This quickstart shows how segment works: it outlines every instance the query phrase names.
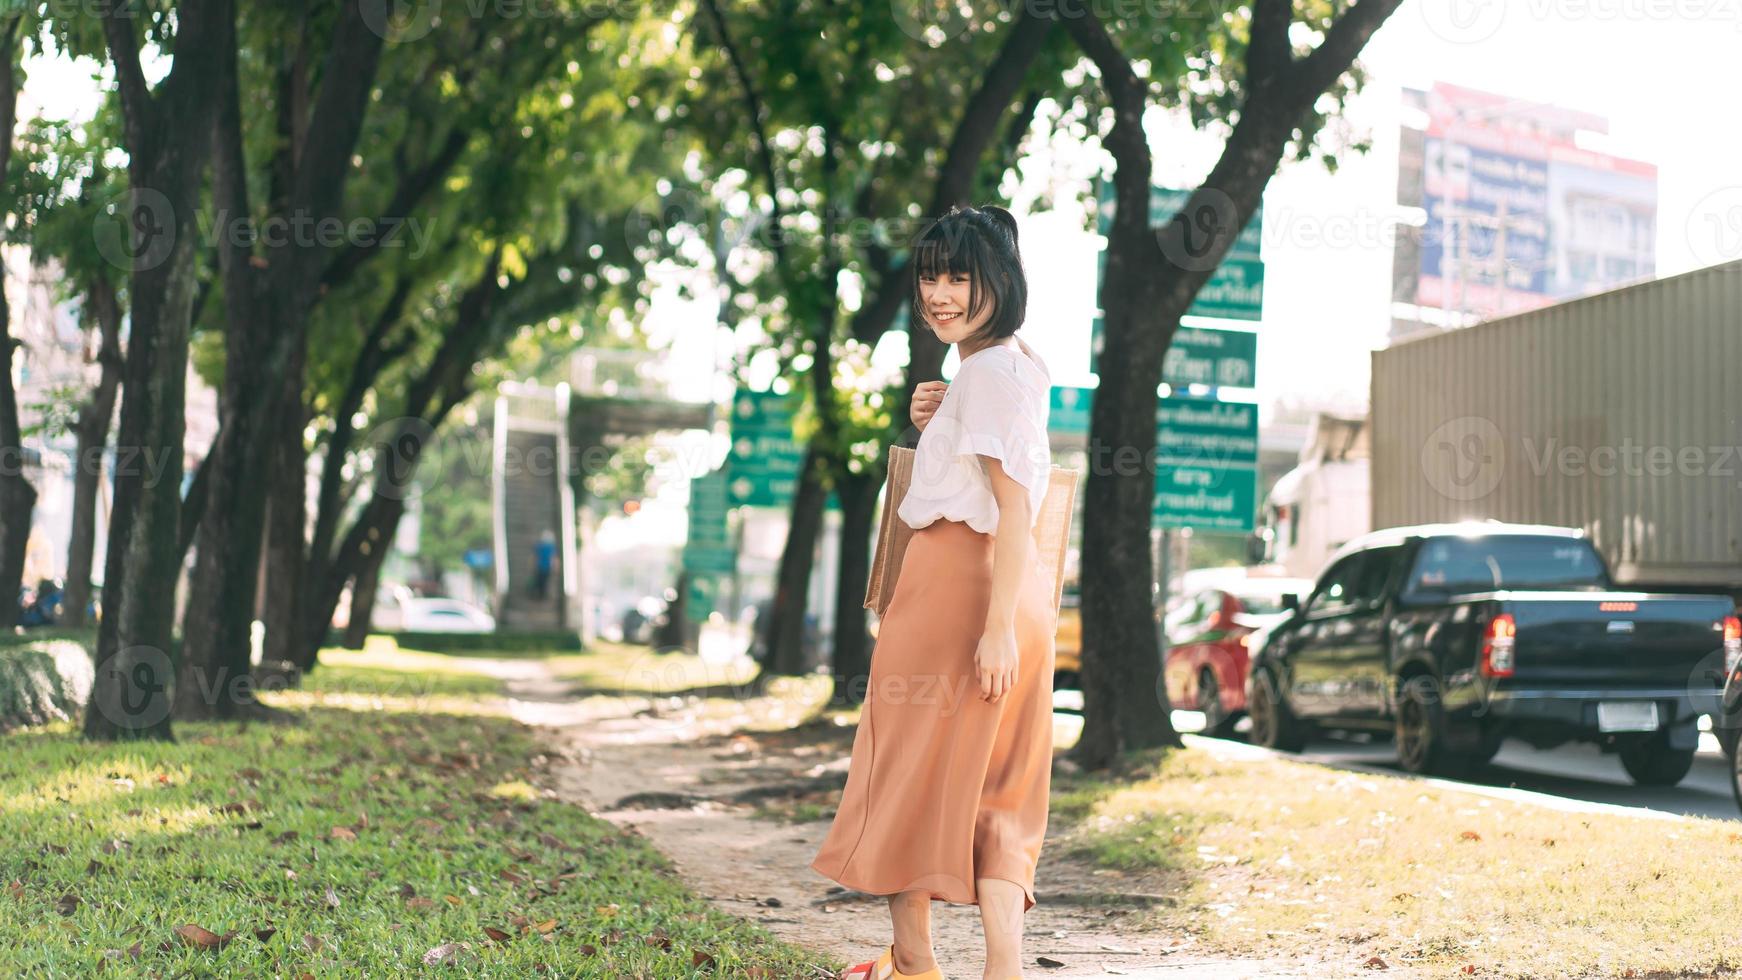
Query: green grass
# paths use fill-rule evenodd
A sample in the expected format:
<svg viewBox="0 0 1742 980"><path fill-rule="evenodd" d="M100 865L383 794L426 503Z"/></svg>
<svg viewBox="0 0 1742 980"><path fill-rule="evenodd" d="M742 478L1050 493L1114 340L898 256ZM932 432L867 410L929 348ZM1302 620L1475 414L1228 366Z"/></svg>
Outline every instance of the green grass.
<svg viewBox="0 0 1742 980"><path fill-rule="evenodd" d="M1194 932L1207 950L1244 955L1347 956L1355 967L1371 956L1436 977L1704 976L1738 966L1725 898L1742 878L1742 836L1731 822L1712 820L1668 821L1623 815L1566 813L1523 802L1482 797L1398 777L1346 772L1283 759L1234 759L1196 748L1129 753L1130 777L1073 776L1056 779L1053 814L1072 825L1061 843L1072 851L1114 869L1158 869L1175 887L1181 906L1155 911L1151 927Z"/></svg>
<svg viewBox="0 0 1742 980"><path fill-rule="evenodd" d="M247 976L422 976L424 955L449 943L466 943L444 970L470 976L800 976L820 962L750 924L719 913L685 889L664 858L638 837L555 799L532 731L498 714L495 679L462 671L413 676L402 659L392 666L361 666L352 654L316 670L303 689L262 695L297 719L289 725L177 723L177 743L91 744L68 721L6 735L0 774L0 976ZM188 925L231 937L221 948L200 948L177 933Z"/></svg>

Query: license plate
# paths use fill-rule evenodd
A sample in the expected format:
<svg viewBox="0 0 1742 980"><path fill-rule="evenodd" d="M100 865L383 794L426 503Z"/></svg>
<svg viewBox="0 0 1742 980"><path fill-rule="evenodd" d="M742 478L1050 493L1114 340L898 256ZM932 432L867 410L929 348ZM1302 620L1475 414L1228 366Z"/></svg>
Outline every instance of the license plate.
<svg viewBox="0 0 1742 980"><path fill-rule="evenodd" d="M1599 730L1603 732L1636 731L1655 731L1659 727L1658 716L1658 705L1654 702L1600 702L1598 706Z"/></svg>

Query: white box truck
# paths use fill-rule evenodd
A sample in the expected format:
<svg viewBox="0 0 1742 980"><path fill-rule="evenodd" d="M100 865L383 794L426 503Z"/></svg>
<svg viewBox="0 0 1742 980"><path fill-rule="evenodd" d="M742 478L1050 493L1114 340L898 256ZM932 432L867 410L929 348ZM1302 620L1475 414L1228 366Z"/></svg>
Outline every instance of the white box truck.
<svg viewBox="0 0 1742 980"><path fill-rule="evenodd" d="M1373 353L1369 424L1372 528L1480 519L1584 528L1608 564L1617 584L1646 591L1723 592L1742 598L1742 261L1625 287L1465 328L1411 338Z"/></svg>

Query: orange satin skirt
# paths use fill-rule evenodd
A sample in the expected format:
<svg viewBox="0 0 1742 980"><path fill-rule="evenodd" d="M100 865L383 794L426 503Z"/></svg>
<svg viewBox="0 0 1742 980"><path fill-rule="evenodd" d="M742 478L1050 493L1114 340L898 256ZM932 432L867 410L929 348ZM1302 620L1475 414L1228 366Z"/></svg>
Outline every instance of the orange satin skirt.
<svg viewBox="0 0 1742 980"><path fill-rule="evenodd" d="M1035 904L1034 879L1048 820L1053 734L1052 700L1057 620L1052 573L1034 549L1019 593L1015 624L1020 663L1016 685L997 705L982 701L974 657L985 623L991 592L994 536L940 518L914 533L880 627L845 786L833 823L811 867L845 886L877 896L917 890L951 903L979 904L976 878L1000 878L1018 883L1025 892L1024 913Z"/></svg>

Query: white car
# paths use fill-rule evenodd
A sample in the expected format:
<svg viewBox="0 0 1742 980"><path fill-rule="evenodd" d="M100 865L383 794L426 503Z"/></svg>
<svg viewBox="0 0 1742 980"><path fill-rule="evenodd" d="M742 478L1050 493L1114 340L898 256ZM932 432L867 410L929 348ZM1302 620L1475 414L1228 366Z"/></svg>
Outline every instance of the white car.
<svg viewBox="0 0 1742 980"><path fill-rule="evenodd" d="M487 633L496 631L496 622L489 613L473 605L451 598L429 597L414 597L399 600L398 630L416 632L451 633Z"/></svg>

